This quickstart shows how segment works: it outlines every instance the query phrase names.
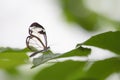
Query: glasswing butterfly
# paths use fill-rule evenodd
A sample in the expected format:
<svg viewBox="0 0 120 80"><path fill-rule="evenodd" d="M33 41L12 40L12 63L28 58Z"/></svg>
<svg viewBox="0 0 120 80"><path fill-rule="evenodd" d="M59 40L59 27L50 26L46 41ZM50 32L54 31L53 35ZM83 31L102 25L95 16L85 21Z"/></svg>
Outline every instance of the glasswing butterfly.
<svg viewBox="0 0 120 80"><path fill-rule="evenodd" d="M30 57L32 57L39 53L44 52L50 49L50 47L48 47L47 42L47 37L46 32L43 26L42 27L39 23L35 22L31 24L28 30L29 30L29 35L26 39L26 44L28 48L32 51L33 51L35 52L31 54Z"/></svg>

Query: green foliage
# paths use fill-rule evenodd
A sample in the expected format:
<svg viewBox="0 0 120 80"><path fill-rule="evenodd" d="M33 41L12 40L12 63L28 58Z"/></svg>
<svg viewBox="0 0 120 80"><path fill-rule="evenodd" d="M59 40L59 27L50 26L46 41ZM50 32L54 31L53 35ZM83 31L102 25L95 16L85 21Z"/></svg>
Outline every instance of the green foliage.
<svg viewBox="0 0 120 80"><path fill-rule="evenodd" d="M50 60L55 59L67 57L80 56L86 56L90 54L91 50L91 49L80 47L79 47L75 49L63 54L53 53L50 51L44 52L43 55L33 59L33 64L32 68L33 68L46 62Z"/></svg>
<svg viewBox="0 0 120 80"><path fill-rule="evenodd" d="M38 57L33 59L33 66L30 68L34 68L40 65L45 63L46 62L55 58L61 54L57 54L49 53L48 54L44 54Z"/></svg>
<svg viewBox="0 0 120 80"><path fill-rule="evenodd" d="M44 69L37 74L34 78L34 80L41 80L39 79L44 80L49 80L47 79L52 80L73 80L73 78L75 78L78 74L79 71L80 74L79 75L82 75L82 69L84 68L85 64L85 62L73 61L64 61L66 62L61 62L57 63L50 67Z"/></svg>
<svg viewBox="0 0 120 80"><path fill-rule="evenodd" d="M61 0L63 11L64 9L64 13L67 19L67 20L71 22L71 21L76 23L84 27L85 29L90 30L94 30L96 22L97 22L97 15L86 8L85 7L82 0L74 0L76 1L70 0Z"/></svg>
<svg viewBox="0 0 120 80"><path fill-rule="evenodd" d="M114 73L120 73L120 58L114 57L116 58L112 58L100 61L96 61L90 68L86 73L84 77L89 79L90 78L94 78L96 80L104 80L110 75Z"/></svg>
<svg viewBox="0 0 120 80"><path fill-rule="evenodd" d="M53 65L44 69L42 71L38 71L40 72L34 77L34 80L41 80L39 79L45 80L49 80L47 79L52 80L105 80L105 78L106 78L111 74L116 72L120 72L120 59L118 58L110 58L112 59L101 60L103 61L98 61L94 62L94 64L88 69L86 68L90 65L87 64L87 62L74 61L70 61L60 62Z"/></svg>
<svg viewBox="0 0 120 80"><path fill-rule="evenodd" d="M116 73L120 74L120 31L113 31L115 32L110 31L108 32L107 32L92 36L91 38L82 43L78 44L76 48L72 50L62 54L58 53L54 53L50 51L47 51L43 53L41 53L42 55L37 57L33 57L32 64L33 62L33 64L32 68L34 68L51 60L55 59L72 57L76 56L79 57L84 56L88 57L91 53L91 49L89 48L83 47L84 45L88 47L92 46L101 48L102 49L106 49L116 54L118 54L114 57L102 60L95 61L93 60L79 61L69 60L61 62L57 62L53 64L50 66L45 67L44 69L40 70L35 74L31 76L27 76L26 79L30 80L105 80L111 75L115 73ZM96 28L99 29L98 27L101 27L101 25L104 25L99 22L108 23L112 25L116 25L114 27L118 28L120 23L109 19L102 15L96 13L91 10L90 10L85 6L84 1L87 1L85 0L60 0L62 8L66 18L69 22L73 22L77 24L87 30L90 31L96 30ZM30 51L26 48L24 49L20 49L6 48L0 47L0 69L6 70L10 75L13 74L17 74L19 77L20 75L19 80L21 79L21 75L17 73L19 73L19 71L17 69L17 67L27 63L27 61L31 58L26 55L26 53ZM33 69L31 69L32 72ZM31 77L34 76L33 78Z"/></svg>
<svg viewBox="0 0 120 80"><path fill-rule="evenodd" d="M98 29L104 25L109 24L113 27L119 29L120 29L119 24L120 26L120 23L117 21L111 20L110 18L103 16L105 15L101 15L97 13L96 13L93 11L87 8L85 4L85 1L88 1L86 0L60 0L62 11L63 9L64 17L68 20L66 21L72 22L77 24L81 27L89 31L94 31ZM109 26L105 26L103 27L108 27Z"/></svg>
<svg viewBox="0 0 120 80"><path fill-rule="evenodd" d="M91 50L92 49L81 47L81 46L75 49L65 53L57 57L58 58L70 57L77 56L88 56L90 54Z"/></svg>
<svg viewBox="0 0 120 80"><path fill-rule="evenodd" d="M110 31L110 32L103 33L92 37L83 43L83 45L88 45L97 47L105 49L107 49L116 53L116 54L120 54L120 31L116 31L114 32Z"/></svg>
<svg viewBox="0 0 120 80"><path fill-rule="evenodd" d="M111 58L99 61L83 61L85 62L77 61L71 61L59 62L51 66L46 68L41 71L34 77L35 79L36 80L42 79L43 80L48 80L46 79L53 80L84 80L104 80L108 77L114 73L120 73L120 62L119 51L120 43L119 45L120 38L119 40L120 31L115 31L117 32L108 32L97 35L92 37L83 43L79 45L81 46L69 52L63 54L55 58L69 57L74 56L85 56L89 55L91 51L90 49L81 47L82 45L86 45L95 46L101 48L110 50L118 54L118 56ZM91 66L91 62L93 63ZM44 76L48 75L47 76L47 77Z"/></svg>
<svg viewBox="0 0 120 80"><path fill-rule="evenodd" d="M25 53L29 50L25 49L21 49L23 50L18 49L6 48L1 47L0 50L0 68L6 69L11 68L13 68L23 64L25 64L28 59L28 57Z"/></svg>
<svg viewBox="0 0 120 80"><path fill-rule="evenodd" d="M70 51L63 54L60 54L54 53L50 51L44 52L43 55L36 58L33 58L33 64L32 68L39 66L44 63L50 60L54 59L70 57L77 56L86 56L90 55L91 51L91 49L90 48L86 48L82 47L84 45L89 46L93 46L109 50L117 54L117 56L112 58L104 59L106 60L93 61L89 60L85 61L75 61L69 60L70 61L57 62L55 63L51 66L47 67L42 70L39 71L33 78L33 80L41 80L39 79L46 80L104 80L108 77L114 73L120 73L120 55L119 57L120 48L119 50L120 45L119 40L120 42L119 34L120 36L120 31L114 31L116 32L109 31L111 32L107 32L96 35L92 37L86 41L81 44L77 45L78 46L74 49ZM29 51L30 50L24 49L19 50L21 49L4 48L0 48L0 68L5 69L10 73L17 74L17 72L15 68L16 67L26 63L25 61L28 60L28 57L25 53ZM92 63L94 64L91 64Z"/></svg>

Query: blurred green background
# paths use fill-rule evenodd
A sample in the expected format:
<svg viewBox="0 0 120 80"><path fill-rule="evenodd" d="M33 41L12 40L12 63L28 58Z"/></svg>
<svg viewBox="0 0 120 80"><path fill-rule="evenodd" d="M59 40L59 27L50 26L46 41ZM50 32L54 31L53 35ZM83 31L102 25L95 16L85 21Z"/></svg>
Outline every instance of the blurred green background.
<svg viewBox="0 0 120 80"><path fill-rule="evenodd" d="M75 49L71 51L66 53L68 55L64 55L61 57L67 56L67 57L71 56L78 55L77 53L85 53L81 55L83 55L88 57L88 53L90 55L94 54L94 56L90 61L85 60L85 61L68 60L63 62L53 63L47 63L33 69L29 69L32 65L31 61L26 54L29 50L25 48L24 49L8 48L4 48L4 46L0 43L1 48L0 49L0 80L120 80L120 59L119 54L120 54L119 50L120 46L119 40L120 40L119 34L120 34L119 30L120 28L120 9L119 11L120 4L119 6L120 1L118 0L50 0L45 0L45 3L43 0L37 1L39 0L31 0L30 3L31 3L30 8L26 7L26 11L28 9L29 14L23 10L22 14L20 13L29 2L30 1L21 1L21 4L20 2L22 8L19 8L15 3L18 1L12 0L11 3L5 3L5 5L14 3L14 5L14 6L18 7L14 10L21 9L19 15L9 14L11 16L13 23L9 23L8 19L4 17L1 17L1 22L4 18L6 20L1 23L1 27L5 21L7 26L12 26L7 24L16 24L18 23L27 26L29 26L29 22L30 23L34 21L38 21L48 25L44 26L47 26L51 23L52 24L56 24L55 26L60 25L58 24L65 23L65 25L61 27L65 27L66 23L67 25L67 30L70 31L68 27L72 27L78 29L80 33L81 32L84 34L74 34L74 31L70 30L72 35L73 34L75 35L73 36L79 35L78 38L83 35L87 35L87 39L91 36L92 38L86 42L82 41L84 45L88 45L106 49L108 50L108 52L104 51L100 51L98 48L94 50L99 54L106 53L101 57L108 56L99 60L99 57L95 57L98 55L93 51L89 49L80 47L80 51ZM55 21L51 22L54 15L48 14L48 18L44 15L42 15L42 19L43 18L45 17L45 20L39 20L41 17L32 17L38 15L40 15L39 13L46 14L46 13L42 12L41 9L45 10L46 12L52 10L52 9L44 8L45 6L49 7L51 6L47 4L51 4L53 6L53 13L57 15L60 11L60 18L56 17ZM30 15L24 18L28 18L22 21L22 17L18 19L17 23L13 22L17 20L16 16L20 16L24 17L23 14L27 14ZM94 35L96 35L108 31L116 31L115 33L113 32L108 32L108 33L92 37ZM16 31L12 28L4 28L7 32L7 30ZM24 37L26 37L26 32L28 27L24 27L25 35ZM57 27L56 27L56 31L60 31L58 30L60 26L59 26ZM11 35L9 35L10 38L15 37ZM77 42L74 46L80 43L82 42ZM62 19L61 23L57 23L58 20L58 22ZM61 39L60 42L64 42L64 40ZM35 13L32 15L32 11L33 13L35 9ZM44 2L44 5L42 5L42 2ZM7 12L9 13L9 7ZM17 32L13 33L17 35ZM24 41L26 39L22 37ZM98 42L97 44L97 41L101 41L100 43ZM44 7L40 7L39 5L43 6ZM62 32L64 36L64 34L66 33ZM94 49L94 47L89 48ZM37 6L34 4L37 3ZM1 42L2 42L2 37L1 38ZM75 41L76 37L75 38L73 37ZM53 28L55 27L51 27L49 28ZM96 58L98 59L94 59L94 57ZM16 13L16 10L15 12L12 13ZM3 28L2 26L1 29L3 29ZM0 13L3 14L3 12ZM56 9L57 6L57 11ZM18 21L21 20L20 22ZM37 13L38 10L38 14Z"/></svg>

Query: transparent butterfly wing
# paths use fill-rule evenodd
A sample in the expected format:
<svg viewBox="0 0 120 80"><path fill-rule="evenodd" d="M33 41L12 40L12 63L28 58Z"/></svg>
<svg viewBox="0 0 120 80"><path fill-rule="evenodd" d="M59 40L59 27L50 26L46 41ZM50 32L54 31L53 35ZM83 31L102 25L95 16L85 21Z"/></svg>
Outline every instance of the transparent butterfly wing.
<svg viewBox="0 0 120 80"><path fill-rule="evenodd" d="M39 42L38 38L37 38L34 36L28 36L26 39L26 43L28 48L32 51L37 51L45 49L44 48L40 42Z"/></svg>
<svg viewBox="0 0 120 80"><path fill-rule="evenodd" d="M36 23L31 24L29 28L29 35L26 39L26 44L29 49L33 51L40 51L45 49L46 47L47 49L47 38L45 30L41 25L35 22Z"/></svg>

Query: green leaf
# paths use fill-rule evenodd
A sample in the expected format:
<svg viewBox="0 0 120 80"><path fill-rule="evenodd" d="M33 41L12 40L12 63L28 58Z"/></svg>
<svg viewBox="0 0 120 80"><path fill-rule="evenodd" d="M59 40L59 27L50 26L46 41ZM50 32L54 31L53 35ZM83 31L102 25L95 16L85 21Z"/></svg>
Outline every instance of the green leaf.
<svg viewBox="0 0 120 80"><path fill-rule="evenodd" d="M112 58L100 61L95 62L88 71L87 71L85 76L81 77L82 78L79 80L83 80L82 79L85 78L88 80L90 79L88 78L92 78L94 80L104 80L112 74L115 73L120 73L120 58L115 58L117 57L113 58Z"/></svg>
<svg viewBox="0 0 120 80"><path fill-rule="evenodd" d="M1 47L0 50L0 68L7 69L15 67L26 63L25 61L27 61L28 57L25 53L29 50L25 49L17 49L9 48L5 48Z"/></svg>
<svg viewBox="0 0 120 80"><path fill-rule="evenodd" d="M41 71L36 75L35 74L34 80L104 80L112 74L115 73L120 73L120 58L115 58L117 57L113 58L112 58L104 60L94 62L91 66L90 68L89 61L87 64L87 62L71 61L59 62L51 66L46 68Z"/></svg>
<svg viewBox="0 0 120 80"><path fill-rule="evenodd" d="M34 68L42 64L43 64L48 61L51 60L60 55L61 54L55 54L50 50L46 50L48 51L45 51L42 53L43 54L35 58L33 58L33 62L32 60L33 66L30 68Z"/></svg>
<svg viewBox="0 0 120 80"><path fill-rule="evenodd" d="M81 47L81 46L77 48L68 52L61 55L56 58L60 58L67 57L80 56L88 56L90 54L91 50L92 49Z"/></svg>
<svg viewBox="0 0 120 80"><path fill-rule="evenodd" d="M44 69L37 74L34 78L34 80L76 80L76 76L81 75L82 75L82 72L83 69L86 63L85 62L73 61L66 61L64 62L59 62L55 64L50 67ZM81 73L78 74L78 71L81 71Z"/></svg>
<svg viewBox="0 0 120 80"><path fill-rule="evenodd" d="M110 26L117 29L117 30L119 29L120 31L120 26L119 28L120 22L118 21L113 20L110 18L108 18L108 16L103 15L96 12L88 7L88 5L86 5L87 1L88 0L73 0L75 1L71 0L60 0L62 11L63 9L64 16L67 20L68 21L72 23L76 23L77 24L81 27L89 31L91 31L98 30L101 26L103 29L103 26L106 27L110 28L108 27ZM107 25L109 26L106 26Z"/></svg>
<svg viewBox="0 0 120 80"><path fill-rule="evenodd" d="M98 20L98 15L95 13L86 8L86 6L84 4L84 0L74 0L76 1L70 0L61 0L60 3L61 1L61 6L63 10L65 16L68 21L77 23L77 24L81 26L87 30L94 30L96 26L96 24Z"/></svg>
<svg viewBox="0 0 120 80"><path fill-rule="evenodd" d="M97 35L92 37L83 43L83 45L86 45L93 46L105 49L109 50L116 53L116 54L120 54L120 31L114 31L116 32L109 31L111 32L107 32L100 34Z"/></svg>
<svg viewBox="0 0 120 80"><path fill-rule="evenodd" d="M43 53L44 54L36 58L33 58L33 64L32 68L37 67L37 66L42 64L50 60L54 59L67 57L80 56L86 56L90 54L91 50L92 49L87 48L79 47L66 53L62 54L55 53L55 54L50 51L49 53L48 51Z"/></svg>
<svg viewBox="0 0 120 80"><path fill-rule="evenodd" d="M33 58L33 62L32 60L33 64L34 65L30 68L34 68L42 64L43 64L48 61L51 60L60 55L60 54L46 53L48 54L44 54L36 58Z"/></svg>

